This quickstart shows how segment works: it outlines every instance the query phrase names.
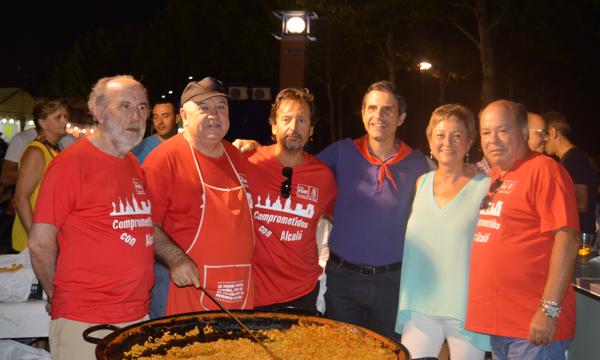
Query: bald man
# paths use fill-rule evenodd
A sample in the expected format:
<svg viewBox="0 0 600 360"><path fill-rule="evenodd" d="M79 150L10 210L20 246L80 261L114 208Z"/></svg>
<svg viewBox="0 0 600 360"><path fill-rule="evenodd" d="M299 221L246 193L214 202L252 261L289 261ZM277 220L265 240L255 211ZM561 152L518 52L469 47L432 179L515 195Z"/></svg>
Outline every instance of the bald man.
<svg viewBox="0 0 600 360"><path fill-rule="evenodd" d="M565 351L574 335L575 323L575 301L571 280L578 248L577 232L578 224L573 182L564 168L548 157L530 150L527 143L528 131L527 113L524 105L505 100L499 100L488 105L480 115L481 146L485 156L492 166L491 183L488 195L482 201L480 215L472 245L470 278L466 330L490 334L494 359L565 359ZM505 266L508 258L510 263L510 269Z"/></svg>

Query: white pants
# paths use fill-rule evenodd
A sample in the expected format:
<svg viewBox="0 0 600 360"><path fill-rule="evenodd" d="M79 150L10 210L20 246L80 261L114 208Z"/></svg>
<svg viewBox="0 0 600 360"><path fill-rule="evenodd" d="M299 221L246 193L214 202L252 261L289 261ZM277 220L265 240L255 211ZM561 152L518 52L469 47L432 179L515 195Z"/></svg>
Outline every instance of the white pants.
<svg viewBox="0 0 600 360"><path fill-rule="evenodd" d="M445 339L447 340L450 352L450 359L473 360L483 360L485 355L484 351L479 349L469 342L461 332L460 325L460 321L452 318L425 315L413 311L411 320L405 323L402 331L401 342L409 351L413 359L428 357L433 357L438 358Z"/></svg>

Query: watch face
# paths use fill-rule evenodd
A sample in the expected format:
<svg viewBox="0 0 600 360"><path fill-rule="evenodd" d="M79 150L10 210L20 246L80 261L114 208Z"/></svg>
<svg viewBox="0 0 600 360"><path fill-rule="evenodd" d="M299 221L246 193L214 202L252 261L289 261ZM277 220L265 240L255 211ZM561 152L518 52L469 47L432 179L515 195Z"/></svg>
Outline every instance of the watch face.
<svg viewBox="0 0 600 360"><path fill-rule="evenodd" d="M556 318L559 316L561 308L557 306L547 305L549 304L544 304L542 308L542 309L547 317L552 318Z"/></svg>

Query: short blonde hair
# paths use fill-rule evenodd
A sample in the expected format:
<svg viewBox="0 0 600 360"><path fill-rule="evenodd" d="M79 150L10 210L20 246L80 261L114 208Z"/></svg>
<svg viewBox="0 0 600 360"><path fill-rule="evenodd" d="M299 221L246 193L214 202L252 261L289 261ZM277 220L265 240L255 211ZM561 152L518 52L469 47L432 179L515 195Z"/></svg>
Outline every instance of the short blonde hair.
<svg viewBox="0 0 600 360"><path fill-rule="evenodd" d="M458 121L463 123L467 131L467 140L471 143L474 139L476 134L475 125L475 118L473 113L469 109L462 105L458 104L447 104L436 108L433 112L426 130L426 135L427 139L430 139L434 128L441 122L450 118L453 117Z"/></svg>

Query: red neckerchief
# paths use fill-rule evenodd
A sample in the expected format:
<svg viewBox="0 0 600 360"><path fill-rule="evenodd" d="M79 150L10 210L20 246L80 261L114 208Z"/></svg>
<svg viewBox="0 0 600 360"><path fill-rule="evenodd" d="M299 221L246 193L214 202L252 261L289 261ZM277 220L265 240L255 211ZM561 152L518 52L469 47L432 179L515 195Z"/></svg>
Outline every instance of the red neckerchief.
<svg viewBox="0 0 600 360"><path fill-rule="evenodd" d="M409 155L413 150L412 148L403 142L400 143L399 148L395 155L384 162L372 154L369 150L368 139L368 134L354 140L354 144L358 150L369 163L376 166L380 166L378 175L379 187L379 192L381 192L384 179L384 175L390 180L395 190L399 191L396 184L389 169L389 165L395 164L399 162Z"/></svg>

